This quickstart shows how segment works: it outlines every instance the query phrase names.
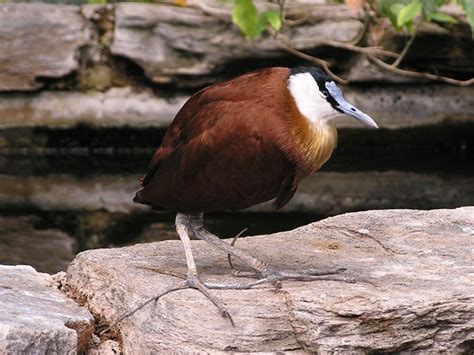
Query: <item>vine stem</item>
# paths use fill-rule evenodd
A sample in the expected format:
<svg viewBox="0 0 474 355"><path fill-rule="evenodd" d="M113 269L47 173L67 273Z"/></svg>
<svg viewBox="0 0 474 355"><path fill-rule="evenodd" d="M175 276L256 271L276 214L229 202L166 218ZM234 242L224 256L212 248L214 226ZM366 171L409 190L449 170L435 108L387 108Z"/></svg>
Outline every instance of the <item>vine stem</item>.
<svg viewBox="0 0 474 355"><path fill-rule="evenodd" d="M433 81L439 81L448 83L454 85L462 86L466 86L474 84L474 78L466 80L459 80L448 77L436 75L434 74L414 71L397 68L390 64L388 64L376 57L369 54L368 58L373 62L380 67L396 74L402 75L402 76L418 78L422 78Z"/></svg>
<svg viewBox="0 0 474 355"><path fill-rule="evenodd" d="M296 49L287 43L287 39L277 33L276 36L277 43L279 47L289 53L299 57L305 60L315 63L321 67L332 79L341 84L346 85L350 82L345 79L340 77L332 72L329 67L330 63L326 61L316 57L307 54Z"/></svg>
<svg viewBox="0 0 474 355"><path fill-rule="evenodd" d="M398 57L391 65L392 67L397 68L405 57L409 49L413 43L417 34L417 30L416 28L414 32L411 36L405 45L402 51Z"/></svg>

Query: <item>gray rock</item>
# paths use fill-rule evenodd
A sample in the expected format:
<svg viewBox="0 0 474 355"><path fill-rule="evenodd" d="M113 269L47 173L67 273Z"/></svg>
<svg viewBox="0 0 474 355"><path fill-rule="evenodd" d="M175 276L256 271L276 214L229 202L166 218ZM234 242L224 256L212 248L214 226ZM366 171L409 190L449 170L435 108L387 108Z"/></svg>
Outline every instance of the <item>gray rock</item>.
<svg viewBox="0 0 474 355"><path fill-rule="evenodd" d="M213 291L226 305L237 323L234 329L203 296L193 289L174 292L151 304L119 323L114 331L121 337L124 353L197 352L214 352L226 350L248 352L300 351L320 353L378 353L382 352L439 353L468 353L474 346L474 206L451 210L418 211L414 210L390 210L361 212L334 217L286 233L241 239L236 245L281 268L298 270L346 267L345 276L356 279L356 284L342 281L286 282L278 293L268 285L245 291ZM140 302L154 295L167 286L177 283L186 272L186 265L180 241L167 241L117 249L92 250L79 254L67 270L67 283L72 293L87 300L88 306L110 323ZM204 281L231 284L242 281L231 276L226 256L204 242L192 241L198 268Z"/></svg>
<svg viewBox="0 0 474 355"><path fill-rule="evenodd" d="M296 194L282 212L307 212L325 215L331 215L355 210L414 207L424 209L444 207L449 208L474 204L474 187L471 176L443 176L439 175L394 171L384 172L320 172L302 181ZM139 175L93 175L87 178L52 174L45 176L16 176L0 175L0 207L7 209L37 209L47 211L105 210L111 212L147 211L148 207L132 203L133 194L139 189ZM250 208L255 212L273 212L274 208L270 202Z"/></svg>
<svg viewBox="0 0 474 355"><path fill-rule="evenodd" d="M31 216L9 217L0 216L0 264L6 264L13 265L27 263L40 272L55 273L61 271L65 271L69 262L75 257L74 246L74 239L69 235L57 229L39 229L35 227L36 217Z"/></svg>
<svg viewBox="0 0 474 355"><path fill-rule="evenodd" d="M79 124L86 124L96 127L112 127L131 126L136 128L145 127L165 127L169 124L183 104L187 97L177 96L173 99L160 98L147 91L136 91L129 87L111 89L105 92L88 92L46 91L36 94L14 94L0 96L0 127L33 127L38 126L54 128L59 127L72 127Z"/></svg>
<svg viewBox="0 0 474 355"><path fill-rule="evenodd" d="M34 90L43 86L45 79L58 78L63 77L79 69L78 57L80 48L88 43L90 36L87 22L80 14L79 7L60 5L35 3L31 4L9 3L2 3L0 7L0 91L17 91Z"/></svg>
<svg viewBox="0 0 474 355"><path fill-rule="evenodd" d="M78 306L75 302L68 298L56 288L52 286L53 280L51 276L47 274L38 273L30 266L6 266L0 265L0 325L0 354L75 354L85 350L93 331L94 319L87 310Z"/></svg>
<svg viewBox="0 0 474 355"><path fill-rule="evenodd" d="M217 72L225 64L243 59L256 58L268 58L281 56L283 52L279 48L278 44L271 36L252 42L245 39L232 24L230 15L223 17L206 15L203 11L195 8L184 8L135 3L119 3L115 9L115 27L114 40L111 47L112 54L128 58L144 69L145 75L155 83L179 83L183 85L199 85L214 79L204 77ZM308 49L322 46L319 37L343 41L351 41L363 28L362 22L344 6L325 6L310 4L304 8L305 24L297 29L288 29L285 33L297 49Z"/></svg>

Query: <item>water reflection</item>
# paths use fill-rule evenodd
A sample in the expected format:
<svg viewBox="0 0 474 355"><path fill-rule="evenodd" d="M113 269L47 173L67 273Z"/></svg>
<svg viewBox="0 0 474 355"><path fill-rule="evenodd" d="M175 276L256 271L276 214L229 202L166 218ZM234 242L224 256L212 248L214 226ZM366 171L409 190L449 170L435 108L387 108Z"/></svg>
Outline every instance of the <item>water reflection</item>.
<svg viewBox="0 0 474 355"><path fill-rule="evenodd" d="M115 130L101 131L82 128L77 130L41 130L30 135L41 142L42 147L36 147L31 140L29 147L17 147L15 141L22 133L15 130L6 134L7 148L0 149L0 264L31 264L40 271L52 273L65 269L76 253L86 249L118 246L176 238L173 214L151 212L145 207L132 204L131 199L138 186L138 178L144 173L154 146L158 145L164 132ZM272 213L269 204L256 207L251 212L209 214L206 221L210 230L223 237L231 237L248 227L247 235L266 234L295 228L333 214L375 208L450 208L465 205L474 205L474 125L464 125L446 129L442 127L392 131L380 130L376 134L353 130L341 130L339 146L331 159L318 175L303 182L293 200L283 212Z"/></svg>

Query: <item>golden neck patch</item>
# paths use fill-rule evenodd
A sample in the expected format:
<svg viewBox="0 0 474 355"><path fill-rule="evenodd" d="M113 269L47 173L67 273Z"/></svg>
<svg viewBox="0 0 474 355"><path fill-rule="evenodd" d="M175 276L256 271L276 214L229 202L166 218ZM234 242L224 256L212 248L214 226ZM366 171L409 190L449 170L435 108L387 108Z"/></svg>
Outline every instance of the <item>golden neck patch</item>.
<svg viewBox="0 0 474 355"><path fill-rule="evenodd" d="M332 124L327 121L323 120L313 123L300 112L293 97L289 93L289 124L291 133L298 149L299 155L302 157L303 167L307 174L312 174L322 166L330 157L337 144L337 130Z"/></svg>

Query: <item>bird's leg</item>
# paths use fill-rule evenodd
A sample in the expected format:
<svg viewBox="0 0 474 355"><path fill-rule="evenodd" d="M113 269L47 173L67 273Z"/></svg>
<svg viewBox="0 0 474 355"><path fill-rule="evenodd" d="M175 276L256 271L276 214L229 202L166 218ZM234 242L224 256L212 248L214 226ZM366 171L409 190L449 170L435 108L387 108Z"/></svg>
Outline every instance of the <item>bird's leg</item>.
<svg viewBox="0 0 474 355"><path fill-rule="evenodd" d="M229 266L231 267L232 271L232 275L238 277L252 277L257 273L254 271L247 271L239 270L233 265L232 258L232 254L227 254ZM230 244L232 246L234 246L238 238L245 232L246 232L248 228L245 228L235 236L232 240Z"/></svg>
<svg viewBox="0 0 474 355"><path fill-rule="evenodd" d="M176 229L184 248L187 265L187 275L186 279L174 285L168 287L152 297L142 302L121 316L98 334L105 333L109 331L126 318L131 316L150 303L157 300L167 294L180 290L192 288L198 290L212 302L218 309L223 317L229 319L231 325L235 327L234 321L222 302L209 291L209 289L225 289L228 287L221 285L205 285L199 278L192 251L187 222L193 216L178 213L176 219ZM179 275L171 275L173 276L181 278Z"/></svg>
<svg viewBox="0 0 474 355"><path fill-rule="evenodd" d="M189 215L191 214L183 215L183 223L189 227L189 231L197 238L206 241L227 253L239 259L256 271L256 273L237 273L237 276L250 277L257 277L263 280L259 281L269 282L274 284L278 289L280 286L280 281L285 280L314 281L323 279L328 280L327 276L337 274L346 270L342 268L322 271L316 270L309 270L305 272L281 271L273 269L265 262L260 260L228 243L206 230L203 223L203 214ZM353 282L346 278L331 278L340 281ZM262 282L258 282L260 285Z"/></svg>
<svg viewBox="0 0 474 355"><path fill-rule="evenodd" d="M199 278L196 266L192 252L187 223L186 223L189 218L189 215L178 213L176 219L176 229L181 240L184 248L187 265L187 280L183 283L190 288L194 288L204 294L219 310L222 315L226 318L228 318L232 325L235 326L232 318L222 302L216 297L210 293L208 288L203 284Z"/></svg>
<svg viewBox="0 0 474 355"><path fill-rule="evenodd" d="M267 263L256 258L229 244L205 229L203 222L203 214L197 214L193 215L189 214L178 214L182 219L184 224L186 224L192 234L197 238L206 241L227 253L239 259L258 272L264 272L268 267Z"/></svg>

